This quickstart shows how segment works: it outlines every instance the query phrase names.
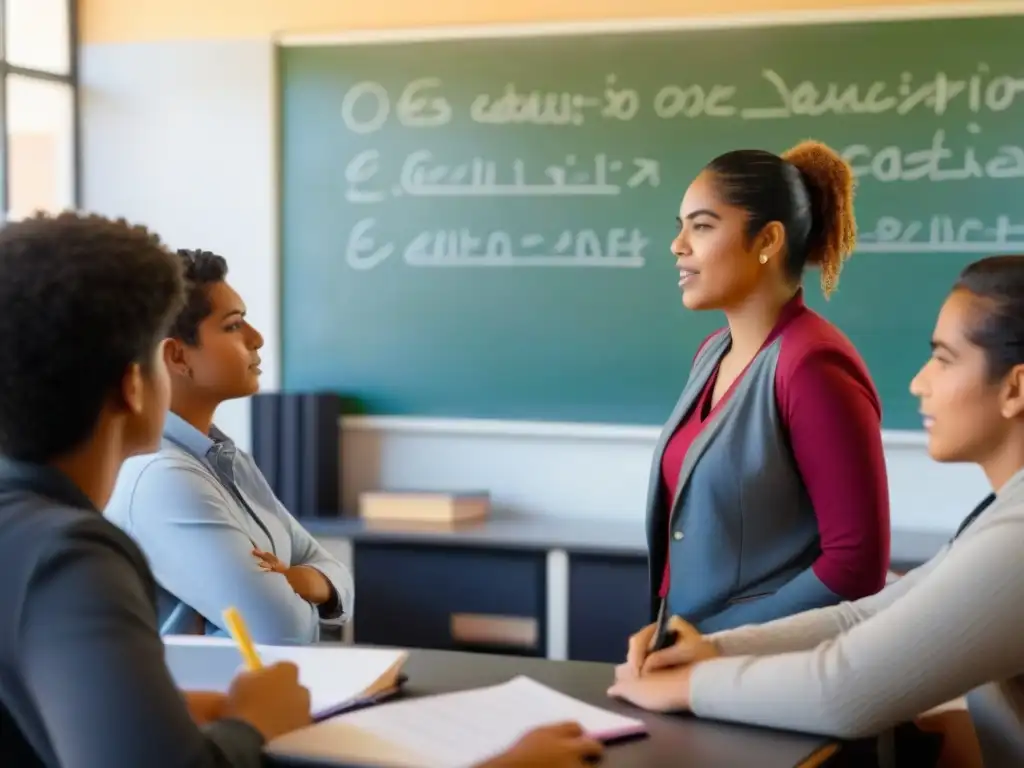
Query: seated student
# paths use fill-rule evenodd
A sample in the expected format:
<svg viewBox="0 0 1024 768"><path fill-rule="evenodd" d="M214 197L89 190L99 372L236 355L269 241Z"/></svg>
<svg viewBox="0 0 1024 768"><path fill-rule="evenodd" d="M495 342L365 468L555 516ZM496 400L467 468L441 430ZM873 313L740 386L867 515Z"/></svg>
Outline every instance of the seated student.
<svg viewBox="0 0 1024 768"><path fill-rule="evenodd" d="M264 741L310 723L310 697L293 664L278 664L237 676L228 694L178 692L165 665L163 644L157 631L153 576L137 544L98 513L109 497L122 462L129 454L155 450L170 397L162 341L183 297L180 264L146 229L100 218L65 214L6 224L0 232L0 504L0 628L0 765L13 768L212 768L261 766ZM564 724L535 730L480 768L569 768L601 755L602 745L582 736L578 724Z"/></svg>
<svg viewBox="0 0 1024 768"><path fill-rule="evenodd" d="M181 695L166 668L152 600L153 580L143 555L130 538L100 516L123 460L130 455L156 447L169 396L161 342L183 296L180 266L147 230L100 218L65 215L6 224L0 232L0 491L0 612L0 765L22 768L120 766L259 766L263 741L309 723L309 693L299 685L294 665L279 665L239 676L228 696Z"/></svg>
<svg viewBox="0 0 1024 768"><path fill-rule="evenodd" d="M1024 506L1024 255L987 258L966 267L942 308L932 337L932 355L910 385L918 398L931 456L940 462L971 462L981 466L993 491L965 520L954 538L937 556L876 595L757 626L749 626L702 637L686 623L676 619L677 644L649 656L646 652L653 625L631 638L627 663L620 667L610 693L652 710L691 710L699 716L850 738L874 735L966 694L971 728L960 728L961 741L947 740L946 751L959 755L957 765L1014 766L1024 765Z"/></svg>
<svg viewBox="0 0 1024 768"><path fill-rule="evenodd" d="M173 325L165 357L171 376L171 404L159 452L126 461L105 514L137 541L149 560L159 586L159 612L162 634L223 634L222 610L231 603L245 615L255 641L270 644L303 644L318 641L321 620L352 615L354 595L352 576L282 506L251 457L212 424L215 410L223 401L252 395L259 390L261 334L246 321L246 304L226 281L227 265L223 258L207 251L178 251L186 275L186 304Z"/></svg>

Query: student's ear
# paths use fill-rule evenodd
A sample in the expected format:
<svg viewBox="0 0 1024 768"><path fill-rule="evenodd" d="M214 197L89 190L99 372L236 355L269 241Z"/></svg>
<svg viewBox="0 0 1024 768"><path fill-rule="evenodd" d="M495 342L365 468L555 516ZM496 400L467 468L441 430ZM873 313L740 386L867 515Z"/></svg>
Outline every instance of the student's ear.
<svg viewBox="0 0 1024 768"><path fill-rule="evenodd" d="M189 376L189 366L185 346L180 340L173 338L167 338L163 345L163 352L164 358L168 371L171 375L185 377Z"/></svg>
<svg viewBox="0 0 1024 768"><path fill-rule="evenodd" d="M1024 417L1024 364L1014 366L1006 376L1003 384L1001 412L1004 418L1010 419Z"/></svg>
<svg viewBox="0 0 1024 768"><path fill-rule="evenodd" d="M755 243L756 256L764 255L768 261L778 261L782 254L785 243L785 229L779 221L771 221L765 225L757 237Z"/></svg>
<svg viewBox="0 0 1024 768"><path fill-rule="evenodd" d="M123 404L132 415L137 416L143 411L145 400L144 378L142 368L139 363L132 363L126 370L122 381L121 392Z"/></svg>

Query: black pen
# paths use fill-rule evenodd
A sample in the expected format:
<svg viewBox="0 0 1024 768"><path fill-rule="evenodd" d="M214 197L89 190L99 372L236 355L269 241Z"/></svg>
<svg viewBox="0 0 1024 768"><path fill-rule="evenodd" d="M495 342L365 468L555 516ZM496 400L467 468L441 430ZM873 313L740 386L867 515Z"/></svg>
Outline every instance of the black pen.
<svg viewBox="0 0 1024 768"><path fill-rule="evenodd" d="M656 621L656 629L649 646L648 652L652 653L663 650L675 644L677 637L676 631L668 629L669 618L667 606L667 599L662 599Z"/></svg>

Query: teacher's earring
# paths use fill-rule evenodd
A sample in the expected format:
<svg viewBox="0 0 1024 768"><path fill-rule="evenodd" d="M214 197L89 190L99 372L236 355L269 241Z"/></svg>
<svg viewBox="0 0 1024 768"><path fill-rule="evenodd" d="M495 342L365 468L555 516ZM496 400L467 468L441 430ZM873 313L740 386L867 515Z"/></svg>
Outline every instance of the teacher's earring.
<svg viewBox="0 0 1024 768"><path fill-rule="evenodd" d="M765 253L761 253L759 257L759 261L762 265L766 264L769 258L767 254Z"/></svg>

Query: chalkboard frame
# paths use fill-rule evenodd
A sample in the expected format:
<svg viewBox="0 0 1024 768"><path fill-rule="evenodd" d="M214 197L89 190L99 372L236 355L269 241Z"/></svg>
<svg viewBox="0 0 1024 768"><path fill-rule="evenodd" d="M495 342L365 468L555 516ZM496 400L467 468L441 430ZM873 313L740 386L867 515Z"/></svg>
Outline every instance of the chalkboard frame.
<svg viewBox="0 0 1024 768"><path fill-rule="evenodd" d="M1024 17L1024 2L1003 3L995 0L979 0L973 3L952 3L944 6L904 5L767 12L759 14L711 14L704 16L685 17L472 24L420 28L362 29L332 32L283 32L273 37L277 49L313 46L366 45L457 40L526 38L678 31L745 27L768 28L785 26L969 18ZM619 423L535 421L518 419L402 415L349 416L354 425L390 424L394 427L413 431L432 430L502 435L505 431L567 437L580 435L592 438L609 438L621 434L631 439L655 435L658 428L646 423ZM921 429L883 428L883 437L889 447L921 447L928 441L925 432ZM277 211L282 215L284 189L283 176L279 174ZM277 78L276 117L281 120L282 82ZM279 226L279 266L284 253L283 228ZM278 130L277 155L280 169L284 143ZM283 291L279 290L280 319L283 326ZM285 358L282 354L280 365L283 380Z"/></svg>

